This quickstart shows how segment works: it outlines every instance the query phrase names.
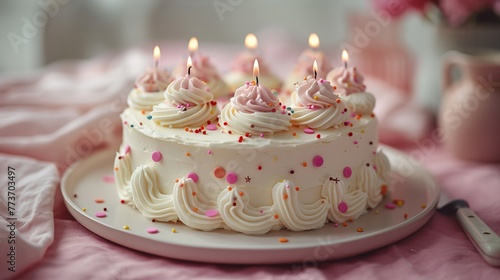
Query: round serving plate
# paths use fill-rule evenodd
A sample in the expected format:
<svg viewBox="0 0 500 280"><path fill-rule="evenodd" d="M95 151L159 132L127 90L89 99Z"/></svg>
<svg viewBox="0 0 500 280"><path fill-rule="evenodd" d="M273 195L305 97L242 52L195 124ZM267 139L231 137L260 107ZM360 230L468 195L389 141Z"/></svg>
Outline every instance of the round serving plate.
<svg viewBox="0 0 500 280"><path fill-rule="evenodd" d="M357 220L343 224L328 223L322 229L299 232L293 232L286 230L275 231L264 235L249 235L221 229L207 232L192 229L180 223L169 223L153 222L147 219L136 209L120 202L112 179L114 159L117 148L108 148L72 165L64 174L61 185L66 206L75 219L92 232L118 244L140 251L171 258L193 261L213 263L242 264L264 264L306 262L314 262L348 257L376 249L395 242L415 232L431 218L438 200L439 188L430 173L420 166L413 163L405 154L387 146L381 146L391 163L395 183L379 206L368 211ZM96 217L97 212L104 212L107 216L100 218ZM151 228L155 228L159 231L154 234L146 232ZM386 205L396 206L393 210ZM289 242L279 242L286 238Z"/></svg>

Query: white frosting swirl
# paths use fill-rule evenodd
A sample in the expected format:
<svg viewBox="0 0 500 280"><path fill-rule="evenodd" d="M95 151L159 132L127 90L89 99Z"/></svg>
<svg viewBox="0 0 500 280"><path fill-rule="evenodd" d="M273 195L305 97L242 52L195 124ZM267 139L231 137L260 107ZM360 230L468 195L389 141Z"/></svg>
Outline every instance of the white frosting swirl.
<svg viewBox="0 0 500 280"><path fill-rule="evenodd" d="M196 183L191 179L182 177L174 186L173 191L174 203L173 203L179 218L183 223L190 227L206 231L213 230L222 227L222 219L220 215L216 215L212 217L208 217L206 214L207 210L217 209L217 205L205 196L202 192L198 192Z"/></svg>
<svg viewBox="0 0 500 280"><path fill-rule="evenodd" d="M287 131L292 124L290 122L290 116L287 114L282 114L280 109L280 111L265 113L255 112L257 113L246 113L238 111L231 102L223 108L219 119L219 123L222 128L238 134L243 134L249 133L255 135L259 135L262 133L267 133L272 134L281 131Z"/></svg>
<svg viewBox="0 0 500 280"><path fill-rule="evenodd" d="M310 127L316 129L324 130L344 123L349 117L345 103L335 94L329 82L322 79L318 81L310 76L306 80L299 85L293 93L291 97L293 113L292 116L292 124L301 126L301 125Z"/></svg>
<svg viewBox="0 0 500 280"><path fill-rule="evenodd" d="M364 92L357 92L359 93L355 93L345 96L343 99L348 105L351 111L357 114L368 114L372 113L375 107L376 101L376 99L374 95L370 93Z"/></svg>
<svg viewBox="0 0 500 280"><path fill-rule="evenodd" d="M324 182L322 190L322 196L327 198L330 205L328 213L328 217L330 221L342 223L350 219L356 219L366 211L367 195L359 190L353 190L349 192L342 181L332 177ZM343 201L347 206L347 211L344 212L340 211L339 206Z"/></svg>
<svg viewBox="0 0 500 280"><path fill-rule="evenodd" d="M147 165L141 165L133 172L131 179L131 184L134 204L143 215L147 218L165 222L172 221L177 221L177 216L172 195L168 195L161 192L159 188L155 170L151 167Z"/></svg>
<svg viewBox="0 0 500 280"><path fill-rule="evenodd" d="M316 202L308 204L303 203L299 201L300 190L292 181L285 180L276 184L273 189L273 206L279 217L280 221L287 229L294 231L301 231L320 228L326 223L329 206L328 202L324 199L317 200Z"/></svg>
<svg viewBox="0 0 500 280"><path fill-rule="evenodd" d="M390 173L391 167L389 161L387 157L382 151L378 151L375 155L374 160L374 162L376 173L380 179L381 180L381 184L384 185L389 186L391 181L390 178Z"/></svg>
<svg viewBox="0 0 500 280"><path fill-rule="evenodd" d="M152 116L152 120L164 127L195 127L203 125L209 120L214 121L218 114L216 103L212 101L213 96L209 91L208 86L196 78L192 78L188 75L177 79L169 85L164 94L165 102L153 107Z"/></svg>
<svg viewBox="0 0 500 280"><path fill-rule="evenodd" d="M228 228L234 231L238 231L247 234L263 234L272 230L280 229L279 220L274 218L275 213L272 208L272 206L253 207L250 203L250 199L247 193L240 188L235 187L221 192L218 199L219 212Z"/></svg>
<svg viewBox="0 0 500 280"><path fill-rule="evenodd" d="M367 194L367 206L371 208L375 207L379 204L383 197L381 193L381 185L379 184L379 180L377 175L372 165L361 165L357 170L355 182L355 188Z"/></svg>
<svg viewBox="0 0 500 280"><path fill-rule="evenodd" d="M124 155L117 153L115 157L114 166L114 173L115 183L119 197L130 205L132 202L132 191L130 183L131 171L130 155L128 152Z"/></svg>
<svg viewBox="0 0 500 280"><path fill-rule="evenodd" d="M153 92L147 92L141 91L137 89L133 89L128 96L127 101L128 105L132 108L138 110L142 110L151 111L153 108L153 106L160 104L164 99L163 91Z"/></svg>

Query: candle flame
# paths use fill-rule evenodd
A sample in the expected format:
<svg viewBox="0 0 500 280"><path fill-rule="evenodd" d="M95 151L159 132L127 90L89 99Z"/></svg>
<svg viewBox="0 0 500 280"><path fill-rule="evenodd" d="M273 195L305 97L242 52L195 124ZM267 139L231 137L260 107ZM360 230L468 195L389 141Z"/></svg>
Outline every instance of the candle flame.
<svg viewBox="0 0 500 280"><path fill-rule="evenodd" d="M187 63L187 71L188 75L190 75L190 71L192 67L192 61L191 56L188 56Z"/></svg>
<svg viewBox="0 0 500 280"><path fill-rule="evenodd" d="M189 42L188 44L188 48L189 52L196 52L198 49L198 41L196 37L192 37Z"/></svg>
<svg viewBox="0 0 500 280"><path fill-rule="evenodd" d="M161 58L161 54L159 46L155 46L153 52L154 63L155 67L158 67L160 56Z"/></svg>
<svg viewBox="0 0 500 280"><path fill-rule="evenodd" d="M343 50L342 53L342 61L346 64L349 60L349 56L347 51L345 50Z"/></svg>
<svg viewBox="0 0 500 280"><path fill-rule="evenodd" d="M258 41L256 37L253 33L250 33L246 35L245 40L245 46L249 49L256 49L258 45Z"/></svg>
<svg viewBox="0 0 500 280"><path fill-rule="evenodd" d="M160 59L161 55L161 54L159 46L155 46L153 52L153 56L155 61L158 61Z"/></svg>
<svg viewBox="0 0 500 280"><path fill-rule="evenodd" d="M317 62L318 61L314 60L313 67L313 71L315 79L316 79L318 71L318 67Z"/></svg>
<svg viewBox="0 0 500 280"><path fill-rule="evenodd" d="M315 49L319 47L320 43L320 41L318 35L315 33L311 33L309 37L309 45L310 47Z"/></svg>
<svg viewBox="0 0 500 280"><path fill-rule="evenodd" d="M256 59L254 60L253 71L253 76L256 77L257 84L258 84L259 68L258 60Z"/></svg>

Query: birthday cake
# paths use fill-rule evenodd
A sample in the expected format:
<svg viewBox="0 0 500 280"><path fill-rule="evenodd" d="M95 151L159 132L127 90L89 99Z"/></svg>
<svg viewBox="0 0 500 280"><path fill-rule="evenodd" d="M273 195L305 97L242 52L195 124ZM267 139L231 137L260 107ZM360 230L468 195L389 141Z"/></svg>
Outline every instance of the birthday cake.
<svg viewBox="0 0 500 280"><path fill-rule="evenodd" d="M114 172L117 191L122 202L136 208L147 219L164 222L181 222L190 227L205 231L223 228L247 234L264 234L273 230L287 229L293 231L302 231L322 228L328 221L339 223L355 219L380 203L389 183L390 166L387 158L378 148L377 120L371 111L366 111L366 107L349 105L347 92L339 89L359 84L360 75L344 75L341 83L335 86L346 98L339 96L329 81L309 76L297 85L291 97L291 104L281 104L277 92L269 89L256 80L247 82L236 90L228 104L220 108L210 92L208 85L187 73L169 84L164 93L164 99L150 109L142 109L131 106L121 114L123 125L123 143L115 157ZM361 95L356 101L363 99Z"/></svg>

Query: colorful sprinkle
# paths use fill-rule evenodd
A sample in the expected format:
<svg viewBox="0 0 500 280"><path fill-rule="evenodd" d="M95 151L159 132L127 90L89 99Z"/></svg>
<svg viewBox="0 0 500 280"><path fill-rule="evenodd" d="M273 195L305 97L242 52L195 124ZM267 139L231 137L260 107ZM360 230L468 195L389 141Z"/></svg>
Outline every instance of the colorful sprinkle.
<svg viewBox="0 0 500 280"><path fill-rule="evenodd" d="M314 129L310 128L304 128L304 133L308 134L312 134L316 131Z"/></svg>
<svg viewBox="0 0 500 280"><path fill-rule="evenodd" d="M285 238L282 237L277 240L281 243L287 243L289 240L286 238Z"/></svg>
<svg viewBox="0 0 500 280"><path fill-rule="evenodd" d="M404 200L400 199L394 199L393 201L398 207L402 207L404 204L405 203Z"/></svg>
<svg viewBox="0 0 500 280"><path fill-rule="evenodd" d="M338 210L342 213L346 213L348 211L348 207L347 203L343 202L340 202L338 205Z"/></svg>
<svg viewBox="0 0 500 280"><path fill-rule="evenodd" d="M171 232L173 233L177 233L176 229L174 228L172 228Z"/></svg>
<svg viewBox="0 0 500 280"><path fill-rule="evenodd" d="M155 162L159 162L162 158L162 156L161 152L157 151L154 151L151 156L153 161Z"/></svg>
<svg viewBox="0 0 500 280"><path fill-rule="evenodd" d="M95 216L99 218L103 218L107 216L107 214L103 212L97 212L96 211Z"/></svg>
<svg viewBox="0 0 500 280"><path fill-rule="evenodd" d="M404 215L403 215L406 220L408 217L408 213L404 213Z"/></svg>
<svg viewBox="0 0 500 280"><path fill-rule="evenodd" d="M94 201L97 203L104 203L105 202L104 199L100 198L96 198Z"/></svg>
<svg viewBox="0 0 500 280"><path fill-rule="evenodd" d="M324 159L320 156L318 155L314 157L312 161L314 166L317 167L321 167L323 165L324 161Z"/></svg>
<svg viewBox="0 0 500 280"><path fill-rule="evenodd" d="M211 130L209 131L217 130L217 128L216 124L210 124L206 126L206 130Z"/></svg>
<svg viewBox="0 0 500 280"><path fill-rule="evenodd" d="M151 114L150 116L149 114L147 117L148 120L151 120L152 118Z"/></svg>
<svg viewBox="0 0 500 280"><path fill-rule="evenodd" d="M348 166L343 169L343 173L344 177L349 178L352 176L352 169Z"/></svg>
<svg viewBox="0 0 500 280"><path fill-rule="evenodd" d="M112 175L106 175L102 177L102 180L107 183L114 183L115 181L114 176Z"/></svg>
<svg viewBox="0 0 500 280"><path fill-rule="evenodd" d="M388 189L387 184L386 186L385 184L381 186L381 194L384 196L386 196Z"/></svg>
<svg viewBox="0 0 500 280"><path fill-rule="evenodd" d="M124 225L126 226L123 226L124 231L125 230L129 230L130 229L128 225Z"/></svg>
<svg viewBox="0 0 500 280"><path fill-rule="evenodd" d="M218 210L214 209L208 209L207 211L206 209L205 215L208 217L214 217L218 215L219 214Z"/></svg>
<svg viewBox="0 0 500 280"><path fill-rule="evenodd" d="M262 166L260 164L257 168L258 170L262 170Z"/></svg>
<svg viewBox="0 0 500 280"><path fill-rule="evenodd" d="M225 169L222 167L216 167L213 172L214 176L217 178L223 178L225 175Z"/></svg>
<svg viewBox="0 0 500 280"><path fill-rule="evenodd" d="M129 145L125 145L124 150L124 154L126 154L130 153L131 149Z"/></svg>
<svg viewBox="0 0 500 280"><path fill-rule="evenodd" d="M357 232L364 232L364 229L360 227L358 229L357 227Z"/></svg>
<svg viewBox="0 0 500 280"><path fill-rule="evenodd" d="M424 209L428 206L424 203L425 204L421 204L421 208Z"/></svg>
<svg viewBox="0 0 500 280"><path fill-rule="evenodd" d="M396 205L392 203L391 204L390 202L386 204L385 207L387 209L391 209L391 210L396 208Z"/></svg>
<svg viewBox="0 0 500 280"><path fill-rule="evenodd" d="M86 212L86 208L82 208L82 211Z"/></svg>
<svg viewBox="0 0 500 280"><path fill-rule="evenodd" d="M151 227L149 228L148 229L147 227L146 232L150 234L155 234L159 232L157 228Z"/></svg>
<svg viewBox="0 0 500 280"><path fill-rule="evenodd" d="M73 197L76 198L77 198L77 194L74 194Z"/></svg>
<svg viewBox="0 0 500 280"><path fill-rule="evenodd" d="M185 177L192 179L194 183L197 183L199 178L197 174L193 172L191 172Z"/></svg>
<svg viewBox="0 0 500 280"><path fill-rule="evenodd" d="M207 154L211 155L213 153L211 152L213 151L209 150L208 149Z"/></svg>
<svg viewBox="0 0 500 280"><path fill-rule="evenodd" d="M237 182L238 178L237 174L236 174L233 172L229 172L226 177L226 181L230 184L233 184Z"/></svg>

